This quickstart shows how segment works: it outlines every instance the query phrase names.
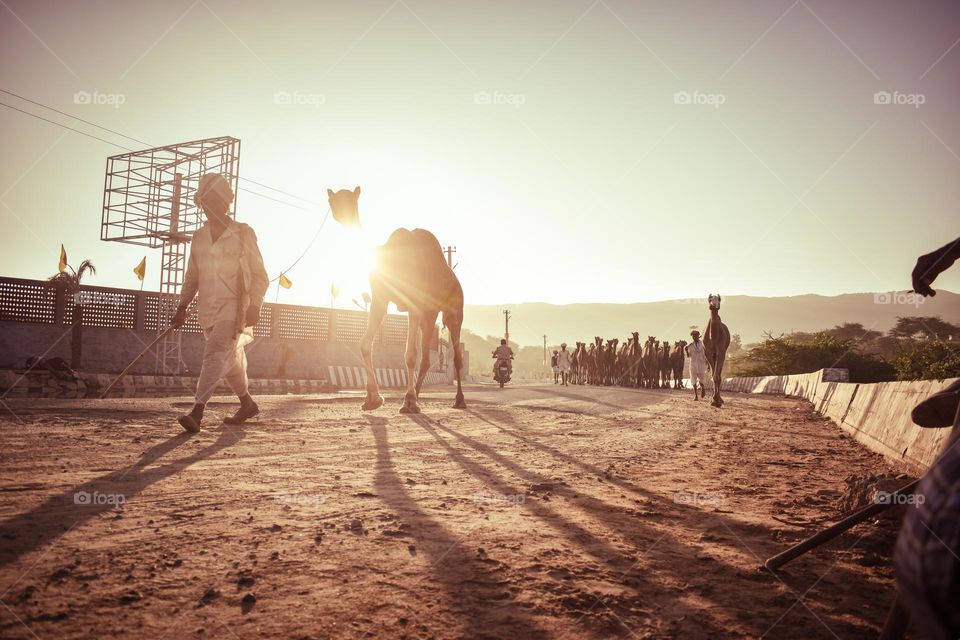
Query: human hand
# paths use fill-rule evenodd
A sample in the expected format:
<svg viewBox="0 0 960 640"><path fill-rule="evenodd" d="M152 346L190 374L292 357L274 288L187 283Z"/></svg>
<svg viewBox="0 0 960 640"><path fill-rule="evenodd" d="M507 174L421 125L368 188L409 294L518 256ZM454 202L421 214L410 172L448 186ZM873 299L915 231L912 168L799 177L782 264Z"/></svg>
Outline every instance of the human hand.
<svg viewBox="0 0 960 640"><path fill-rule="evenodd" d="M170 323L172 327L181 327L185 323L187 315L187 308L184 306L179 306L176 311Z"/></svg>
<svg viewBox="0 0 960 640"><path fill-rule="evenodd" d="M250 327L254 326L259 323L260 317L260 307L252 304L246 309L245 322L245 326Z"/></svg>
<svg viewBox="0 0 960 640"><path fill-rule="evenodd" d="M912 273L912 282L914 291L923 296L933 296L937 294L930 286L939 274L951 266L956 258L950 254L956 243L939 248L931 253L920 256L917 261Z"/></svg>

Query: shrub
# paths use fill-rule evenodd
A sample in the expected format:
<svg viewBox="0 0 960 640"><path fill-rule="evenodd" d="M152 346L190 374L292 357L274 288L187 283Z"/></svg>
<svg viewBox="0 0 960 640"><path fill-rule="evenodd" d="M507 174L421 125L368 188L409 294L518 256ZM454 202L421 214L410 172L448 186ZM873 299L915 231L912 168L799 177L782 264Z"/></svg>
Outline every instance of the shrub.
<svg viewBox="0 0 960 640"><path fill-rule="evenodd" d="M827 332L819 332L800 340L787 336L773 337L768 334L767 339L752 348L738 363L738 375L751 376L785 375L813 372L823 368L845 368L849 370L851 382L872 382L893 380L896 373L894 366L877 356L857 351L856 340L839 338Z"/></svg>
<svg viewBox="0 0 960 640"><path fill-rule="evenodd" d="M947 378L960 377L960 346L939 341L928 341L926 342L914 342L903 348L894 360L894 365L898 380L925 380L934 379L941 380Z"/></svg>

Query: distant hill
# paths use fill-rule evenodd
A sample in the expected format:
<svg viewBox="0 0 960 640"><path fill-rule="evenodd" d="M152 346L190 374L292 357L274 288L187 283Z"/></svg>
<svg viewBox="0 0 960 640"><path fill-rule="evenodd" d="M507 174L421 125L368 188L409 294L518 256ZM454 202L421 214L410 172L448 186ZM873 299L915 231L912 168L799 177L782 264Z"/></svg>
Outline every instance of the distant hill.
<svg viewBox="0 0 960 640"><path fill-rule="evenodd" d="M542 303L527 303L507 305L466 305L464 327L477 334L501 336L503 332L503 308L509 308L512 314L510 324L511 340L523 345L542 345L543 334L547 334L549 343L592 341L593 336L626 338L631 331L638 331L644 339L648 335L676 340L688 335L692 324L702 329L709 315L705 296L703 300L684 300L626 304L604 304L592 303L561 305ZM764 332L769 331L775 334L824 329L846 322L860 322L867 328L884 332L893 327L898 316L939 316L949 322L960 323L960 294L939 290L937 297L924 299L920 305L908 304L903 298L914 298L913 294L898 294L898 300L889 301L890 294L857 293L834 296L806 295L783 297L723 296L721 316L733 333L739 333L744 344L760 341Z"/></svg>

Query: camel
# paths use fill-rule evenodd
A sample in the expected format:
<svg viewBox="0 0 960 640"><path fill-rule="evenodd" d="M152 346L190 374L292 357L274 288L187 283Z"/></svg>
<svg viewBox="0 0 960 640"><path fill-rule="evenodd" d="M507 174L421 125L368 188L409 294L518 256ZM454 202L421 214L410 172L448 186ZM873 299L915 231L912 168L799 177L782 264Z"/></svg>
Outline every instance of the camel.
<svg viewBox="0 0 960 640"><path fill-rule="evenodd" d="M587 362L587 355L586 344L583 342L576 342L576 347L574 353L573 382L580 385L584 384L585 374Z"/></svg>
<svg viewBox="0 0 960 640"><path fill-rule="evenodd" d="M708 365L711 369L714 383L714 393L711 405L720 408L723 404L720 394L720 389L722 381L722 371L727 350L730 344L731 336L728 328L722 321L719 314L721 299L720 294L710 294L707 298L711 316L707 323L702 340Z"/></svg>
<svg viewBox="0 0 960 640"><path fill-rule="evenodd" d="M674 388L679 389L683 389L683 373L685 358L685 350L687 342L684 340L674 342L673 350L671 354L671 359L674 381Z"/></svg>
<svg viewBox="0 0 960 640"><path fill-rule="evenodd" d="M391 302L408 315L408 326L405 355L407 387L400 413L419 413L418 396L430 365L430 355L437 317L442 314L442 323L450 332L457 386L454 408L466 408L461 383L462 355L460 342L464 300L461 284L445 259L441 246L435 236L427 230L398 228L389 237L385 244L377 248L377 263L369 277L371 300L367 329L360 342L361 355L366 373L366 397L361 408L366 411L377 409L385 402L380 394L373 364L373 343ZM354 190L328 191L329 203L335 220L348 225L359 226L358 199L361 191L359 186ZM421 361L419 372L415 377L418 342L420 343Z"/></svg>
<svg viewBox="0 0 960 640"><path fill-rule="evenodd" d="M656 380L658 376L657 347L657 342L654 336L648 336L647 340L643 348L643 362L645 385L648 389L656 387Z"/></svg>
<svg viewBox="0 0 960 640"><path fill-rule="evenodd" d="M616 370L618 338L608 340L604 353L604 385L609 386L616 384Z"/></svg>
<svg viewBox="0 0 960 640"><path fill-rule="evenodd" d="M658 357L659 371L661 381L660 388L670 388L670 376L672 371L671 348L669 340L664 340Z"/></svg>

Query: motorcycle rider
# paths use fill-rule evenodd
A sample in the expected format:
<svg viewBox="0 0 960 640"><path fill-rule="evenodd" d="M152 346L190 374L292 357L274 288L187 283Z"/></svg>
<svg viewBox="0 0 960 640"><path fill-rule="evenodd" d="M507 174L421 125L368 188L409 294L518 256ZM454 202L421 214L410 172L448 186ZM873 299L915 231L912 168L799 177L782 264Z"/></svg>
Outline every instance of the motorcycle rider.
<svg viewBox="0 0 960 640"><path fill-rule="evenodd" d="M501 361L506 362L508 369L508 375L512 375L512 361L514 354L512 350L508 345L506 339L501 339L500 344L492 353L495 359L494 370L494 375L495 377Z"/></svg>

